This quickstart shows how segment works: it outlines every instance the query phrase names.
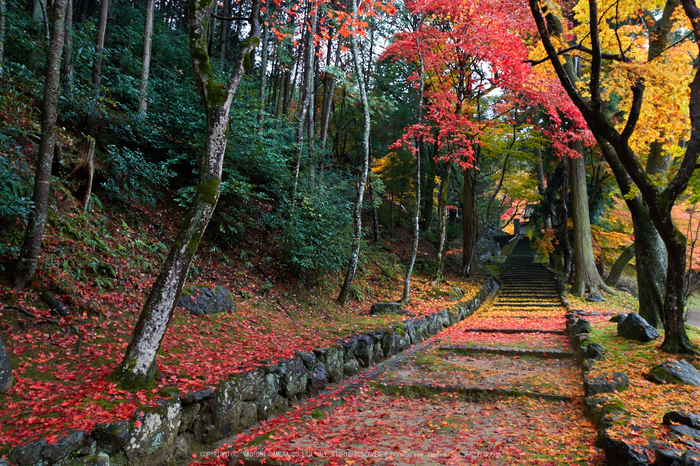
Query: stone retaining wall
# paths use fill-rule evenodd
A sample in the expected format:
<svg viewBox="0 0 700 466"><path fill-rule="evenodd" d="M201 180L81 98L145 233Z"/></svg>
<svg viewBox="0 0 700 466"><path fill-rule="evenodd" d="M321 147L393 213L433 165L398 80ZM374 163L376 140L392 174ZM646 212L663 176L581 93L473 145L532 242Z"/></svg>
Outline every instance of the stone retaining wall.
<svg viewBox="0 0 700 466"><path fill-rule="evenodd" d="M418 319L411 319L387 328L340 340L337 344L307 353L299 353L293 358L231 376L228 380L221 381L217 387L209 387L197 392L181 393L175 389L161 391L161 396L166 396L157 407L139 407L132 419L96 426L91 432L74 430L57 433L59 442L50 445L44 438L34 439L9 451L7 456L12 463L19 466L78 465L152 465L175 464L191 457L192 452L199 452L208 444L243 431L259 421L278 415L297 403L324 390L327 383L339 383L343 378L357 375L360 368L367 367L401 352L469 316L478 308L495 287L495 280L489 279L474 299ZM0 466L6 466L6 462L0 459Z"/></svg>

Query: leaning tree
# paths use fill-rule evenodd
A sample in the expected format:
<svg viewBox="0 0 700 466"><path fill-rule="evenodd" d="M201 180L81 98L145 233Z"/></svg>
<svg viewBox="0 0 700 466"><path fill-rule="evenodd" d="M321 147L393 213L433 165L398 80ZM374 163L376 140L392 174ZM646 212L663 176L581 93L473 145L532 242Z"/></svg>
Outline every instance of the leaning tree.
<svg viewBox="0 0 700 466"><path fill-rule="evenodd" d="M194 198L162 269L152 288L141 313L122 361L114 372L114 377L120 385L126 388L138 388L150 384L157 375L157 354L186 279L188 271L200 241L215 208L220 194L223 161L226 150L230 111L233 97L244 74L244 65L259 42L261 0L252 0L249 19L250 27L249 37L240 44L237 58L227 84L218 82L213 73L208 52L209 25L216 2L212 0L203 0L190 3L190 53L196 86L202 100L206 116L207 132L205 148L198 158L199 178Z"/></svg>
<svg viewBox="0 0 700 466"><path fill-rule="evenodd" d="M549 2L541 8L539 0L529 0L529 5L545 50L557 76L570 98L579 110L602 148L615 153L625 171L636 186L649 209L650 218L666 246L667 254L667 264L662 317L665 333L665 338L661 348L671 353L690 353L698 351L687 336L684 323L684 295L683 281L686 265L686 238L675 226L671 211L675 203L686 188L696 166L700 147L700 73L694 63L694 75L690 82L690 100L688 112L691 127L690 136L677 171L665 186L659 186L651 175L645 171L631 139L637 128L644 101L646 76L644 68L635 64L629 48L625 48L619 34L616 41L610 42L618 45L617 49L606 49L601 39L601 23L619 21L614 10L609 8L599 12L597 0L588 0L586 9L590 20L586 24L586 42L558 50L552 37L552 18L558 13ZM627 105L624 113L626 118L618 125L609 111L610 101L605 99L606 86L603 82L604 63L608 69L618 62L626 65L626 75L631 79L631 90L626 101L618 95ZM579 87L572 81L559 57L573 50L585 55L589 64L583 71L587 88ZM695 38L696 48L700 46L700 12L694 0L682 0L683 9L689 22L685 25Z"/></svg>

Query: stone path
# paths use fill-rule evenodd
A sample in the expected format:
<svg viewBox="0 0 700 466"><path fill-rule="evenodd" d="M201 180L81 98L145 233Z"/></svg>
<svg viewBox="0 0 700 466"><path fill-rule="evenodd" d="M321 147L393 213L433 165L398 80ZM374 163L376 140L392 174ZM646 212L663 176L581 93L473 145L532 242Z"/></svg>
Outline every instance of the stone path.
<svg viewBox="0 0 700 466"><path fill-rule="evenodd" d="M372 464L393 465L416 464L470 464L493 465L533 464L603 464L602 454L594 447L595 429L583 416L581 374L564 334L565 310L559 298L556 277L542 265L533 263L534 252L526 239L521 239L502 266L499 280L501 287L495 297L471 317L437 335L419 346L364 372L360 380L342 388L342 393L325 402L317 402L314 409L299 407L300 412L248 435L253 441L246 451L245 464Z"/></svg>

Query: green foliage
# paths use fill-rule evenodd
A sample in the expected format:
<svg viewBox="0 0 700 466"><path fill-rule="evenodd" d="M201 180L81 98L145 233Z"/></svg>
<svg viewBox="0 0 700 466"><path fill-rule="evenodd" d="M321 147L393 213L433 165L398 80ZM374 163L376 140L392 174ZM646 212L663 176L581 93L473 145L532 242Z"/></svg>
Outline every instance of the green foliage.
<svg viewBox="0 0 700 466"><path fill-rule="evenodd" d="M0 132L0 177L3 181L0 185L0 227L16 219L26 220L28 217L33 207L31 186L27 180L30 170L22 158L16 156L16 151L11 146L12 140ZM25 173L25 178L19 175Z"/></svg>
<svg viewBox="0 0 700 466"><path fill-rule="evenodd" d="M277 210L268 215L267 220L268 225L277 230L278 238L277 246L283 266L291 273L316 280L326 273L336 272L346 265L349 255L353 229L352 220L352 204L349 200L350 192L347 181L339 177L327 175L322 186L318 186L314 192L302 190L295 204L286 199L282 200Z"/></svg>
<svg viewBox="0 0 700 466"><path fill-rule="evenodd" d="M148 161L140 151L122 148L111 145L102 156L108 166L108 177L103 186L110 197L129 203L139 203L154 207L162 189L168 186L169 180L173 175L164 163L157 164Z"/></svg>

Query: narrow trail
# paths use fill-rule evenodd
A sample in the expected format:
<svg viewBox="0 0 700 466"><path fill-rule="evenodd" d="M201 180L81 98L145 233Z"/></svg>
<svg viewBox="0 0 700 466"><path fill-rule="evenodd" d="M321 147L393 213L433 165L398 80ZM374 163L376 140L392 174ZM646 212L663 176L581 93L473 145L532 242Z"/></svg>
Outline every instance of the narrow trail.
<svg viewBox="0 0 700 466"><path fill-rule="evenodd" d="M317 405L313 413L289 418L289 424L280 424L255 432L258 442L246 451L245 464L342 464L423 465L446 464L510 465L519 464L603 464L603 456L593 445L595 434L594 426L583 417L581 373L570 350L565 332L565 309L559 297L556 276L543 266L534 262L534 253L527 239L521 239L500 268L500 290L471 317L428 340L424 344L371 369L329 403Z"/></svg>

